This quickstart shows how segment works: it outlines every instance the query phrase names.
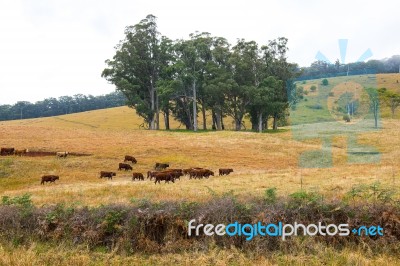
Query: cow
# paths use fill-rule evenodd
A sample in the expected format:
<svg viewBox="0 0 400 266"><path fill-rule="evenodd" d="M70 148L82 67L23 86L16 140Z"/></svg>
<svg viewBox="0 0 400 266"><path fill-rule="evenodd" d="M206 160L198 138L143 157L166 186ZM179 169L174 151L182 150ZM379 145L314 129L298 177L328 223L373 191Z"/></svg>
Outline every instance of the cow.
<svg viewBox="0 0 400 266"><path fill-rule="evenodd" d="M22 156L26 154L26 153L30 151L28 149L24 149L22 150L15 150L14 153L15 156Z"/></svg>
<svg viewBox="0 0 400 266"><path fill-rule="evenodd" d="M172 181L174 184L174 179L172 175L170 174L172 173L164 172L159 172L155 174L155 184L157 184L157 181L160 185L160 181L163 180L166 182L164 183L169 183L169 181Z"/></svg>
<svg viewBox="0 0 400 266"><path fill-rule="evenodd" d="M163 163L156 163L155 166L155 170L163 170L169 167L169 164Z"/></svg>
<svg viewBox="0 0 400 266"><path fill-rule="evenodd" d="M190 179L193 178L191 177L200 179L204 177L206 178L209 178L210 175L214 176L214 172L208 169L195 169L191 171L189 177Z"/></svg>
<svg viewBox="0 0 400 266"><path fill-rule="evenodd" d="M119 167L118 170L120 170L124 169L125 171L129 170L133 170L132 166L128 165L130 164L123 163L119 163Z"/></svg>
<svg viewBox="0 0 400 266"><path fill-rule="evenodd" d="M133 180L138 179L140 182L140 180L144 181L144 177L142 173L136 173L136 172L132 174L132 181L135 181Z"/></svg>
<svg viewBox="0 0 400 266"><path fill-rule="evenodd" d="M44 175L43 177L42 175L41 182L42 186L45 182L50 182L52 183L56 181L57 180L59 180L59 176L53 175Z"/></svg>
<svg viewBox="0 0 400 266"><path fill-rule="evenodd" d="M233 173L233 169L229 168L225 169L219 169L219 176L225 175L229 175L232 171Z"/></svg>
<svg viewBox="0 0 400 266"><path fill-rule="evenodd" d="M100 176L99 178L107 177L107 178L112 180L112 177L117 175L116 174L115 172L103 171L102 171L100 172Z"/></svg>
<svg viewBox="0 0 400 266"><path fill-rule="evenodd" d="M68 156L69 152L65 151L61 152L56 152L56 157L59 158L66 158Z"/></svg>
<svg viewBox="0 0 400 266"><path fill-rule="evenodd" d="M125 155L124 162L131 161L134 165L135 163L136 165L137 161L134 157L129 155Z"/></svg>
<svg viewBox="0 0 400 266"><path fill-rule="evenodd" d="M180 177L184 175L183 174L182 169L169 169L161 172L162 173L168 173L175 179L173 180L178 179L180 180Z"/></svg>
<svg viewBox="0 0 400 266"><path fill-rule="evenodd" d="M0 155L3 156L10 155L14 154L15 149L13 148L3 148L3 146L0 150Z"/></svg>
<svg viewBox="0 0 400 266"><path fill-rule="evenodd" d="M152 171L148 171L147 174L147 178L150 178L151 181L154 176L155 178L155 174L160 172Z"/></svg>

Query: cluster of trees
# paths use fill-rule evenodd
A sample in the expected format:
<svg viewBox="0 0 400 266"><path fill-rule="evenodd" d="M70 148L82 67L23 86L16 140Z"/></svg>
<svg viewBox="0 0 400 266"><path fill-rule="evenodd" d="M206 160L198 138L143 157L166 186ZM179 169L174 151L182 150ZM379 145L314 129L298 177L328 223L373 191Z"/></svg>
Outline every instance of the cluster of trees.
<svg viewBox="0 0 400 266"><path fill-rule="evenodd" d="M296 91L292 81L297 75L297 65L288 62L286 56L288 50L286 37L269 41L267 45L260 46L254 41L247 41L240 38L233 47L224 37L215 37L208 33L197 33L191 34L189 39L173 41L159 33L157 29L156 17L149 15L135 26L128 26L125 30L126 37L116 47L116 52L113 58L106 61L107 67L102 71L102 76L116 86L117 90L125 94L129 107L134 107L139 116L143 117L150 129L159 129L159 118L160 114L164 115L165 128L169 129L170 115L185 125L187 129L197 130L198 109L202 120L203 129L207 129L206 112L211 112L213 128L219 130L224 129L224 117L229 116L233 118L236 130L241 130L244 116L248 115L252 124L252 129L260 131L268 127L268 119L272 118L273 123L272 128L277 129L278 121L286 116L289 105L288 94Z"/></svg>
<svg viewBox="0 0 400 266"><path fill-rule="evenodd" d="M330 77L352 75L356 75L376 73L400 73L400 55L396 55L389 58L381 60L370 60L366 62L358 62L345 64L341 64L338 60L333 64L323 61L316 61L311 64L311 66L301 68L302 74L300 79L316 79L326 77Z"/></svg>
<svg viewBox="0 0 400 266"><path fill-rule="evenodd" d="M8 120L23 119L53 116L66 114L86 111L107 108L120 106L124 105L126 100L124 95L119 92L113 92L107 95L95 96L89 95L87 96L80 94L72 96L64 96L57 98L49 98L35 103L31 103L26 101L20 101L13 105L0 105L0 121Z"/></svg>

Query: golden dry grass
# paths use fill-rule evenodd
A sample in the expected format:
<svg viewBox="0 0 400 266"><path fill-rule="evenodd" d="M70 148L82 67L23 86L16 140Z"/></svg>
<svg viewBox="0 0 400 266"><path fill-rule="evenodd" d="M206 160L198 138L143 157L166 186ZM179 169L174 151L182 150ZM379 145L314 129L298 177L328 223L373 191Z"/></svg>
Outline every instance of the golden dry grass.
<svg viewBox="0 0 400 266"><path fill-rule="evenodd" d="M229 250L224 250L216 248L207 253L201 252L185 252L176 254L172 253L166 254L155 254L150 256L143 254L136 254L129 256L118 255L113 252L107 253L99 251L90 251L82 247L73 248L60 246L56 247L51 247L34 243L28 247L23 247L13 248L0 246L0 265L14 266L37 265L148 265L217 265L221 266L230 265L336 265L380 265L384 266L399 265L400 259L386 254L382 254L371 257L365 251L346 248L342 250L336 250L322 246L314 248L312 255L304 252L299 252L296 254L287 254L276 252L272 253L266 252L261 255L247 254L233 248Z"/></svg>
<svg viewBox="0 0 400 266"><path fill-rule="evenodd" d="M262 195L267 188L276 187L280 195L286 195L300 189L302 180L303 188L318 191L329 197L341 196L354 185L378 181L387 185L399 184L400 155L399 120L385 120L383 131L366 133L359 136L359 142L377 147L382 154L381 164L371 165L347 165L346 160L346 138L336 137L333 142L334 167L327 169L301 169L297 167L299 154L303 151L320 147L319 140L300 142L292 139L290 129L275 133L260 134L249 132L175 132L138 130L126 121L137 119L127 107L116 108L50 118L5 122L0 123L0 146L10 146L32 150L65 151L93 154L92 156L75 157L71 156L66 159L58 159L54 157L1 157L2 162L7 160L8 177L0 178L0 195L16 196L25 193L31 193L35 204L40 205L50 203L83 204L92 205L129 202L133 198L147 198L154 201L179 200L204 201L211 197L210 189L217 193L232 192L242 198ZM185 177L173 184L155 184L149 181L131 181L129 172L120 171L113 180L102 180L98 178L100 170L116 171L125 154L135 155L139 163L134 166L134 170L144 173L151 169L155 162L169 162L173 168L183 168L196 166L209 168L217 172L218 168L231 167L236 171L232 175L200 180L189 180ZM40 185L40 177L44 174L60 174L60 181L54 184ZM78 121L81 123L72 123L66 121ZM104 118L104 125L100 117ZM114 119L105 119L110 116Z"/></svg>

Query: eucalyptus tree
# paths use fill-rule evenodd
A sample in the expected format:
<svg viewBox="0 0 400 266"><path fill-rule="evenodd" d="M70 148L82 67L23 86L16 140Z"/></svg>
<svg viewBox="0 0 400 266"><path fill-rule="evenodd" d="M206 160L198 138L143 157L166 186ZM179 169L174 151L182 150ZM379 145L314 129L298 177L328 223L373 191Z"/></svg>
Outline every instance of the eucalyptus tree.
<svg viewBox="0 0 400 266"><path fill-rule="evenodd" d="M125 39L121 41L116 47L116 52L112 59L106 61L108 68L104 69L102 73L103 77L116 86L117 90L121 91L126 96L129 107L135 107L136 111L149 125L149 129L158 129L159 125L158 112L159 114L158 100L156 84L159 79L160 71L162 64L160 60L160 44L162 40L157 29L156 17L152 15L148 15L145 19L141 20L137 25L125 27Z"/></svg>
<svg viewBox="0 0 400 266"><path fill-rule="evenodd" d="M242 120L247 111L249 103L251 103L255 88L259 85L259 78L260 62L258 52L258 47L257 43L253 41L247 42L243 39L240 39L232 49L232 53L229 61L232 71L233 84L229 88L227 96L227 104L226 113L234 119L235 126L235 130L240 130L242 126Z"/></svg>

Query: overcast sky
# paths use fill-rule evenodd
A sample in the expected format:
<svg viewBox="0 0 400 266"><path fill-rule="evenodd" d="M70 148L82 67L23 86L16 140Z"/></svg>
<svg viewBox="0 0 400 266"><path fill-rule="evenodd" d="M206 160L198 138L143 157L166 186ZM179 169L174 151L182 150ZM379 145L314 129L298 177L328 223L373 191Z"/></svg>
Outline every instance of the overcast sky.
<svg viewBox="0 0 400 266"><path fill-rule="evenodd" d="M346 62L355 61L369 48L374 55L370 58L380 59L400 53L399 48L400 5L398 1L355 1L351 0L327 1L318 0L232 1L204 0L200 1L176 0L155 1L123 0L79 0L0 0L0 104L10 104L23 100L34 102L46 98L66 95L83 94L101 95L114 91L115 87L100 76L105 66L104 61L114 55L114 46L122 39L125 26L136 24L148 14L152 14L158 17L158 25L160 33L172 39L187 38L190 33L197 31L209 32L213 35L225 37L233 44L239 37L265 44L269 40L282 36L289 39L289 60L306 67L313 62L318 51L322 52L327 58L333 62L340 57L338 39L349 39Z"/></svg>

